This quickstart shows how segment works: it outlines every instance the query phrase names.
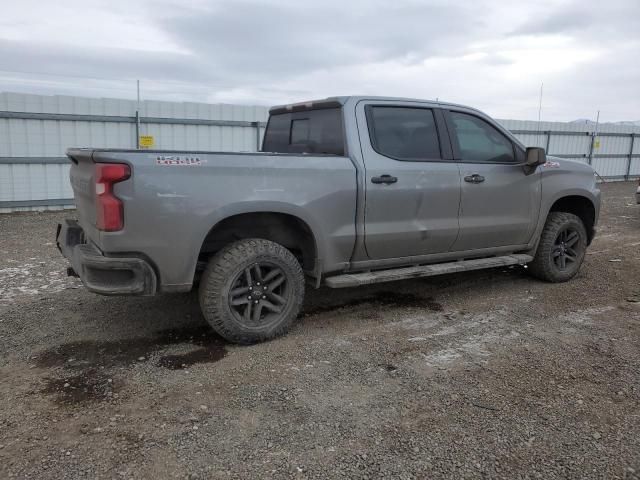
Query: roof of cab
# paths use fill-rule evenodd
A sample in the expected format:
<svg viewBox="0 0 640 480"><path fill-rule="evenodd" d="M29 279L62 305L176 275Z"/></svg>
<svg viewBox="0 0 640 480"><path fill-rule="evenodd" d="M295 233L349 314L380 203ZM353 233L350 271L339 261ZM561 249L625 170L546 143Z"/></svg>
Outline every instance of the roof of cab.
<svg viewBox="0 0 640 480"><path fill-rule="evenodd" d="M361 100L370 100L425 103L434 105L459 107L468 108L475 111L477 109L463 105L433 100L411 98L395 97L354 95L352 96L338 96L296 103L280 105L271 107L269 111L270 114L275 114L315 109L336 108L341 107L351 100L357 102Z"/></svg>

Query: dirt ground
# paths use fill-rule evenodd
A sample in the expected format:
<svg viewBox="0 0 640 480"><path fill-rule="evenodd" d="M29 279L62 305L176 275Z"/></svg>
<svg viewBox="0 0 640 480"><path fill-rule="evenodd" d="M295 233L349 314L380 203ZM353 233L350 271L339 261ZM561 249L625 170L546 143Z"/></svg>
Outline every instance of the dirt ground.
<svg viewBox="0 0 640 480"><path fill-rule="evenodd" d="M310 291L300 321L286 337L247 348L226 344L210 331L199 312L195 294L143 298L106 298L86 292L75 279L65 277L66 264L53 244L56 223L75 212L0 215L0 479L9 478L449 478L640 478L640 208L633 199L634 185L628 182L603 184L603 205L598 233L579 276L569 283L553 285L531 279L522 268L499 269L380 285L375 288Z"/></svg>

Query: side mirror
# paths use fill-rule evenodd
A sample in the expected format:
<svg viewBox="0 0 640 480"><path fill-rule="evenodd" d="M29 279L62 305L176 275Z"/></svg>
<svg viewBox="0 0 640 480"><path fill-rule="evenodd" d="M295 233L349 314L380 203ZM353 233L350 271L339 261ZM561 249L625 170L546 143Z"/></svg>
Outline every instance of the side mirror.
<svg viewBox="0 0 640 480"><path fill-rule="evenodd" d="M525 165L528 167L534 168L539 165L546 163L546 153L544 148L538 147L528 147L526 150L526 154Z"/></svg>

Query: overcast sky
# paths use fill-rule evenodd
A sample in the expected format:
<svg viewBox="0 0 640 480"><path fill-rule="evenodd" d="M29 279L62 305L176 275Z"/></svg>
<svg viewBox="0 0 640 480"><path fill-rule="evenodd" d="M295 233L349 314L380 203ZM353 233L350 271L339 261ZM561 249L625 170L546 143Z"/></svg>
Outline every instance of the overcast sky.
<svg viewBox="0 0 640 480"><path fill-rule="evenodd" d="M141 80L143 98L166 100L217 102L270 105L337 95L362 94L389 95L446 100L475 106L498 118L537 119L540 84L544 82L542 120L568 120L593 117L601 109L601 121L640 120L640 0L456 0L338 0L207 1L203 0L23 0L3 3L0 20L0 91L10 91L107 97L135 98L135 79Z"/></svg>

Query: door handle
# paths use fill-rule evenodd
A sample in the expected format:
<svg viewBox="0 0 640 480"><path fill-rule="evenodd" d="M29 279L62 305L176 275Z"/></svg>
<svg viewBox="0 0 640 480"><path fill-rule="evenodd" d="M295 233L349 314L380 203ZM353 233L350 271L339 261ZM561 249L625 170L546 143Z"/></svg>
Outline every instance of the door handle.
<svg viewBox="0 0 640 480"><path fill-rule="evenodd" d="M471 174L473 175L465 176L464 178L465 182L472 183L480 183L484 182L485 178L485 177L478 174Z"/></svg>
<svg viewBox="0 0 640 480"><path fill-rule="evenodd" d="M386 174L380 176L371 178L371 182L375 184L392 184L397 182L397 177Z"/></svg>

